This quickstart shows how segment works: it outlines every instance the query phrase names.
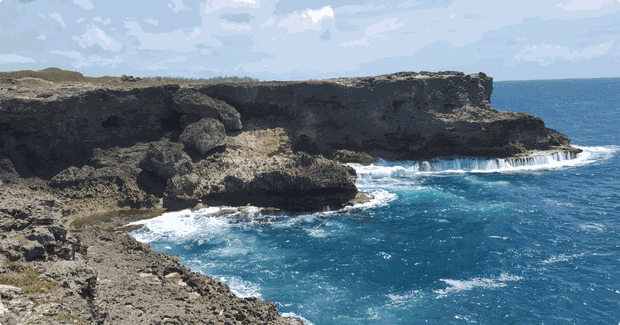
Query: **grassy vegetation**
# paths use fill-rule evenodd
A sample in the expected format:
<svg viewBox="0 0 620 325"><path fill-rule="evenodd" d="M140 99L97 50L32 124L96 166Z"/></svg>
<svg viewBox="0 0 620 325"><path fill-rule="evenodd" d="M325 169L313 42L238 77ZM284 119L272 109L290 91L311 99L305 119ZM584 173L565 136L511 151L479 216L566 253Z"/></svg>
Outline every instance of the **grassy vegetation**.
<svg viewBox="0 0 620 325"><path fill-rule="evenodd" d="M120 82L120 76L87 77L78 72L56 68L47 68L47 69L36 71L30 70L26 70L7 72L0 72L0 82L5 81L9 78L18 79L27 77L34 78L38 78L53 82L91 82L95 83L100 82ZM142 82L162 82L171 83L192 84L199 83L203 84L224 83L239 83L248 84L261 82L261 80L247 77L238 77L234 76L230 77L198 78L172 77L160 76L142 78Z"/></svg>
<svg viewBox="0 0 620 325"><path fill-rule="evenodd" d="M0 284L13 286L21 288L23 292L33 294L43 294L52 292L56 290L59 284L55 282L42 281L38 279L40 274L36 269L23 267L18 263L11 263L9 266L9 272L0 275Z"/></svg>
<svg viewBox="0 0 620 325"><path fill-rule="evenodd" d="M80 324L87 324L87 322L81 318L80 317L69 314L59 314L52 317L52 319L56 321L69 323Z"/></svg>
<svg viewBox="0 0 620 325"><path fill-rule="evenodd" d="M220 77L222 76L207 79L203 78L195 78L173 77L158 76L156 77L149 77L143 78L144 80L155 81L162 81L170 83L181 83L185 84L192 83L205 83L209 84L216 83L248 83L246 84L257 83L261 80L247 77L240 78L235 76L231 77Z"/></svg>

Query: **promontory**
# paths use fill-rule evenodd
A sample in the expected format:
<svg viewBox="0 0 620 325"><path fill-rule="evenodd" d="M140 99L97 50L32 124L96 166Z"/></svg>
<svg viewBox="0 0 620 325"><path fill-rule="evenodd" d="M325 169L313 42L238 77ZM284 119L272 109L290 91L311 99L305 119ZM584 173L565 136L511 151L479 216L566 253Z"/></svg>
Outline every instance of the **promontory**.
<svg viewBox="0 0 620 325"><path fill-rule="evenodd" d="M240 207L251 205L275 211L295 213L333 209L370 200L370 195L356 190L356 171L345 163L371 164L379 161L448 159L465 157L523 159L538 151L564 152L573 157L581 150L571 147L569 137L546 127L541 118L524 113L501 112L491 107L492 78L482 73L466 75L460 72L402 72L372 77L298 81L193 83L151 79L113 78L106 81L62 80L51 76L59 70L45 69L50 73L17 78L0 76L0 324L64 324L301 324L298 319L280 316L274 303L252 298L237 298L227 286L181 265L178 256L160 254L129 236L124 224L170 211L220 205Z"/></svg>

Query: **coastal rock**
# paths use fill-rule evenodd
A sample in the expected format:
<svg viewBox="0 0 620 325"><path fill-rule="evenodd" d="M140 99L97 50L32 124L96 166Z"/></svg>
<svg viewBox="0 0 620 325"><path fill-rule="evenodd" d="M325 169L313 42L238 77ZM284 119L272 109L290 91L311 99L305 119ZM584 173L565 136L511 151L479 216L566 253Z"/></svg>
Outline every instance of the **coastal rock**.
<svg viewBox="0 0 620 325"><path fill-rule="evenodd" d="M4 158L0 157L0 175L5 174L9 174L16 175L18 174L12 162L8 158Z"/></svg>
<svg viewBox="0 0 620 325"><path fill-rule="evenodd" d="M180 90L173 95L172 98L175 110L201 118L211 118L219 120L224 126L227 131L236 131L242 129L242 124L239 112L232 106L223 101L214 99L192 89L186 88Z"/></svg>
<svg viewBox="0 0 620 325"><path fill-rule="evenodd" d="M355 197L357 192L355 185L356 174L354 169L323 157L310 155L304 152L292 153L275 155L270 157L256 156L250 159L235 159L230 156L224 156L213 162L202 161L196 165L196 173L204 180L196 192L195 198L200 198L205 205L218 205L223 204L241 206L249 203L253 205L279 208L292 211L311 211L321 210L328 206L332 208L342 206L348 201Z"/></svg>
<svg viewBox="0 0 620 325"><path fill-rule="evenodd" d="M40 258L46 258L46 252L44 246L38 242L34 241L24 241L21 245L21 250L26 261L29 261Z"/></svg>
<svg viewBox="0 0 620 325"><path fill-rule="evenodd" d="M333 155L332 159L333 159L342 163L358 163L362 165L367 166L372 164L378 162L377 158L363 152L354 152L349 150L343 149L341 150L337 150Z"/></svg>
<svg viewBox="0 0 620 325"><path fill-rule="evenodd" d="M38 242L40 244L45 247L46 246L53 246L56 244L55 239L55 237L47 228L43 227L36 227L32 229L30 233L26 238L30 240Z"/></svg>
<svg viewBox="0 0 620 325"><path fill-rule="evenodd" d="M523 113L500 112L491 107L490 98L493 88L492 79L483 73L465 75L460 72L446 71L435 73L401 72L373 77L355 78L339 78L312 81L278 82L265 82L255 85L233 84L213 84L195 86L199 91L234 106L241 114L244 125L251 129L266 129L281 126L293 134L303 133L309 136L312 143L326 156L332 157L339 150L362 152L388 160L417 160L437 158L472 157L506 157L526 153L532 150L578 150L569 146L570 140L553 130L546 128L539 118Z"/></svg>
<svg viewBox="0 0 620 325"><path fill-rule="evenodd" d="M84 165L81 169L74 166L70 166L70 167L64 170L52 178L50 182L50 186L63 187L88 180L95 170L92 166Z"/></svg>
<svg viewBox="0 0 620 325"><path fill-rule="evenodd" d="M140 167L155 174L158 177L166 180L171 178L176 175L184 175L193 171L192 159L183 151L184 145L179 143L164 141L159 142L155 142L150 144L145 157L140 163Z"/></svg>
<svg viewBox="0 0 620 325"><path fill-rule="evenodd" d="M182 175L176 175L172 178L168 179L164 195L169 199L178 200L189 200L194 199L194 194L197 189L198 185L201 184L201 180L199 176L194 173Z"/></svg>
<svg viewBox="0 0 620 325"><path fill-rule="evenodd" d="M120 78L122 82L136 82L142 80L139 77L135 78L132 76L127 76L123 74Z"/></svg>
<svg viewBox="0 0 620 325"><path fill-rule="evenodd" d="M204 118L199 121L187 126L179 138L179 141L183 143L187 147L195 150L203 156L213 149L219 147L226 146L226 131L224 125L220 122L212 118Z"/></svg>

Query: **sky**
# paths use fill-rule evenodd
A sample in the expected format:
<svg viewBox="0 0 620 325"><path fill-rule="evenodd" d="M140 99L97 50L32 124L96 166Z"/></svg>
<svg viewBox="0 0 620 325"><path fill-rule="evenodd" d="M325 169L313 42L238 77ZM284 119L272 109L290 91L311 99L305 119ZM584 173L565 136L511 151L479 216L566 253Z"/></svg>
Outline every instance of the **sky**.
<svg viewBox="0 0 620 325"><path fill-rule="evenodd" d="M144 77L162 76L196 78L223 76L251 77L261 80L299 80L372 76L403 71L461 71L467 74L484 72L496 81L513 80L620 77L620 0L397 0L379 1L347 0L159 0L155 1L113 0L0 0L0 71L37 70L53 67L80 72L86 76L119 76L123 74Z"/></svg>

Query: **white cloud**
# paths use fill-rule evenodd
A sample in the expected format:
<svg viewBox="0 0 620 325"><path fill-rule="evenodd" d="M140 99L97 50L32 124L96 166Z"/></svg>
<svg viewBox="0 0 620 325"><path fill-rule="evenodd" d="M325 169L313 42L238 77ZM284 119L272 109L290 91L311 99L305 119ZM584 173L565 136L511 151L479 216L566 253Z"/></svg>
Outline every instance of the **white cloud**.
<svg viewBox="0 0 620 325"><path fill-rule="evenodd" d="M577 60L590 59L601 56L609 50L615 41L613 38L612 40L601 44L597 46L592 46L580 51L578 50L570 51L569 47L549 44L549 45L543 43L539 45L531 46L525 46L520 53L514 55L514 60L521 61L538 62L542 65L548 65L555 62L557 60Z"/></svg>
<svg viewBox="0 0 620 325"><path fill-rule="evenodd" d="M50 16L50 17L57 21L61 24L64 29L66 26L61 16L56 12L48 15Z"/></svg>
<svg viewBox="0 0 620 325"><path fill-rule="evenodd" d="M93 17L93 21L98 22L102 22L104 26L105 25L112 23L110 22L112 21L108 18L106 18L106 19L102 21L101 17L99 16L95 16L97 17Z"/></svg>
<svg viewBox="0 0 620 325"><path fill-rule="evenodd" d="M611 5L616 0L569 0L569 4L560 3L555 6L563 9L572 11L585 10L590 10L599 9L605 6Z"/></svg>
<svg viewBox="0 0 620 325"><path fill-rule="evenodd" d="M264 24L260 24L260 27L263 28L272 26L275 22L274 18L272 17L270 17Z"/></svg>
<svg viewBox="0 0 620 325"><path fill-rule="evenodd" d="M169 3L168 6L168 8L170 8L177 13L186 9L188 7L183 4L183 0L171 0L174 4L175 5Z"/></svg>
<svg viewBox="0 0 620 325"><path fill-rule="evenodd" d="M106 50L117 52L122 48L122 44L118 43L108 36L103 31L93 24L89 25L87 30L81 37L73 36L73 40L79 41L79 45L83 48L97 44Z"/></svg>
<svg viewBox="0 0 620 325"><path fill-rule="evenodd" d="M382 21L378 23L369 25L365 31L365 36L359 39L348 42L342 43L341 42L340 46L349 46L368 45L370 41L377 39L387 39L381 33L385 31L396 30L405 26L405 25L399 22L397 23L397 18L387 18Z"/></svg>
<svg viewBox="0 0 620 325"><path fill-rule="evenodd" d="M86 20L84 18L80 18L76 20L78 23L83 22Z"/></svg>
<svg viewBox="0 0 620 325"><path fill-rule="evenodd" d="M203 44L207 46L222 46L222 43L213 38L213 36L208 32L208 36L196 37L200 33L200 29L195 29L189 34L178 29L171 32L163 33L148 33L143 31L137 22L125 21L123 26L128 30L126 34L137 38L140 43L138 47L139 50L149 50L164 51L169 50L186 53L196 51L196 44Z"/></svg>
<svg viewBox="0 0 620 325"><path fill-rule="evenodd" d="M90 0L73 0L73 2L83 8L83 9L90 10L94 9L94 5L92 4Z"/></svg>
<svg viewBox="0 0 620 325"><path fill-rule="evenodd" d="M150 24L156 26L158 25L158 21L149 17L150 18L144 19L145 22Z"/></svg>
<svg viewBox="0 0 620 325"><path fill-rule="evenodd" d="M398 5L398 7L405 7L405 8L409 7L413 7L418 6L424 3L425 3L425 1L415 0L408 0Z"/></svg>
<svg viewBox="0 0 620 325"><path fill-rule="evenodd" d="M381 4L381 5L373 7L371 3L367 5L351 5L341 6L334 9L335 14L354 14L362 12L375 11L377 11L385 8L386 6Z"/></svg>
<svg viewBox="0 0 620 325"><path fill-rule="evenodd" d="M257 1L249 0L232 0L234 1L226 0L210 0L205 4L201 4L201 10L204 6L203 14L208 14L216 11L223 8L248 8L261 9L261 5Z"/></svg>
<svg viewBox="0 0 620 325"><path fill-rule="evenodd" d="M170 62L176 63L181 62L185 62L189 60L189 58L185 56L177 56L173 59L165 60L166 61L161 61L151 65L147 65L143 67L147 69L148 70L166 70L170 69L170 67L166 67L162 65L162 64Z"/></svg>
<svg viewBox="0 0 620 325"><path fill-rule="evenodd" d="M32 63L36 62L33 59L12 53L11 54L3 55L5 54L0 54L0 63Z"/></svg>
<svg viewBox="0 0 620 325"><path fill-rule="evenodd" d="M223 29L230 30L234 30L238 31L245 30L251 30L251 27L248 25L241 25L235 24L221 23L220 25Z"/></svg>
<svg viewBox="0 0 620 325"><path fill-rule="evenodd" d="M92 55L86 58L80 53L75 51L49 51L50 53L55 54L66 56L77 61L73 62L72 65L75 68L103 66L107 67L110 66L113 68L118 64L119 64L125 61L118 56L114 58L105 58L101 56L97 55Z"/></svg>
<svg viewBox="0 0 620 325"><path fill-rule="evenodd" d="M195 38L196 37L200 34L200 32L198 28L195 28L193 32L187 37L186 36L186 40L188 40L188 41Z"/></svg>
<svg viewBox="0 0 620 325"><path fill-rule="evenodd" d="M278 27L283 27L288 29L288 33L297 33L309 29L318 30L322 29L321 22L322 21L329 18L334 19L334 13L331 6L326 6L316 11L310 9L299 12L294 12L290 14L278 24Z"/></svg>
<svg viewBox="0 0 620 325"><path fill-rule="evenodd" d="M38 39L45 40L46 39L46 35L45 34L41 34L41 35L36 38Z"/></svg>
<svg viewBox="0 0 620 325"><path fill-rule="evenodd" d="M333 18L334 17L334 13L331 7L332 6L325 6L318 10L308 10L308 14L312 19L313 24L317 23L323 19L329 17Z"/></svg>

